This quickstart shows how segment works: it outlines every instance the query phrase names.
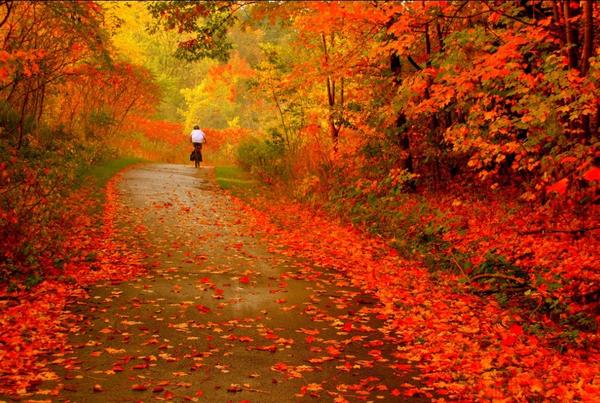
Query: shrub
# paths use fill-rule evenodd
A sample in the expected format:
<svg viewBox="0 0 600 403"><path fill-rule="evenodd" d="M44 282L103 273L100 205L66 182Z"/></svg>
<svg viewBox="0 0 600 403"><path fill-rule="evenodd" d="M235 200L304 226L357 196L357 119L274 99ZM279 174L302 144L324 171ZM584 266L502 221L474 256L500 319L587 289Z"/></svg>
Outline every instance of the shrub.
<svg viewBox="0 0 600 403"><path fill-rule="evenodd" d="M241 141L236 152L236 159L238 163L242 168L255 174L262 180L268 183L272 183L277 179L288 179L291 172L289 162L289 156L286 151L283 139L277 131L271 131L271 139L263 140L256 137L249 137Z"/></svg>
<svg viewBox="0 0 600 403"><path fill-rule="evenodd" d="M31 285L33 280L44 277L55 268L54 260L65 252L61 245L64 232L64 225L71 225L78 217L79 213L65 206L65 200L72 192L74 187L82 183L83 173L86 167L96 164L110 156L110 152L98 142L87 145L64 141L65 134L61 131L55 132L47 128L41 128L38 132L42 135L34 141L27 141L20 149L16 148L10 138L0 138L0 240L0 282L15 281Z"/></svg>

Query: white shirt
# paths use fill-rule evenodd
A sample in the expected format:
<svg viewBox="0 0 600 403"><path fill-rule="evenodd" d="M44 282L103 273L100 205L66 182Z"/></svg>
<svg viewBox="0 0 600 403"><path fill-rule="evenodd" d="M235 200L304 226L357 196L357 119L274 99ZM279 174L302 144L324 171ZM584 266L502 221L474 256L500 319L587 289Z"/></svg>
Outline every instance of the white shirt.
<svg viewBox="0 0 600 403"><path fill-rule="evenodd" d="M193 129L191 133L191 138L193 143L204 143L205 141L205 135L203 131L199 129Z"/></svg>

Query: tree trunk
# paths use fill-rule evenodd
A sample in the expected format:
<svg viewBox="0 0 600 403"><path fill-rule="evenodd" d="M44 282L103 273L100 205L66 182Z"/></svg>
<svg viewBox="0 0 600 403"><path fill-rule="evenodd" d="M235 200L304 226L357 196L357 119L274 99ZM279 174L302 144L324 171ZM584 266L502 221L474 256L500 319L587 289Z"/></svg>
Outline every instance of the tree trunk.
<svg viewBox="0 0 600 403"><path fill-rule="evenodd" d="M20 113L20 117L18 127L19 138L18 139L17 149L21 148L23 144L24 134L24 129L26 110L27 104L28 102L29 92L26 92L23 101Z"/></svg>
<svg viewBox="0 0 600 403"><path fill-rule="evenodd" d="M414 173L413 160L410 145L410 139L406 127L407 120L405 115L401 110L396 117L395 126L400 150L399 161L400 168L404 169L410 173ZM394 75L394 82L396 86L402 85L402 79L401 75L402 71L402 65L400 57L394 52L390 57L390 69ZM412 191L416 190L414 182L407 183L408 188Z"/></svg>
<svg viewBox="0 0 600 403"><path fill-rule="evenodd" d="M570 20L572 16L570 4L572 2L569 0L564 0L564 10L565 28L567 49L568 63L570 68L577 68L577 56L578 52L577 45L577 36L576 31L573 25Z"/></svg>
<svg viewBox="0 0 600 403"><path fill-rule="evenodd" d="M584 1L583 8L583 20L582 20L584 33L583 38L583 42L581 60L580 62L581 72L583 76L587 75L589 68L589 60L593 53L593 39L594 35L593 16L593 5L592 0Z"/></svg>
<svg viewBox="0 0 600 403"><path fill-rule="evenodd" d="M425 23L425 41L427 58L426 65L428 68L432 66L431 57L431 43L429 31L429 23Z"/></svg>
<svg viewBox="0 0 600 403"><path fill-rule="evenodd" d="M46 87L44 84L41 89L41 93L40 97L39 108L37 112L37 124L39 128L41 121L43 115L45 98L46 94Z"/></svg>
<svg viewBox="0 0 600 403"><path fill-rule="evenodd" d="M326 79L326 86L329 110L329 114L328 119L330 136L333 143L334 151L337 151L340 130L341 126L335 122L336 96L335 81L328 72ZM329 54L326 37L324 33L321 34L323 48L323 52L326 66L329 70ZM343 79L341 85L341 96L342 108L343 106ZM332 37L332 44L333 42L333 35Z"/></svg>
<svg viewBox="0 0 600 403"><path fill-rule="evenodd" d="M593 41L594 37L593 14L593 5L592 0L588 0L583 2L583 17L582 21L583 27L583 39L581 59L579 64L582 77L588 74L590 65L589 60L593 54ZM591 115L584 115L582 118L582 123L584 134L588 140L591 136Z"/></svg>
<svg viewBox="0 0 600 403"><path fill-rule="evenodd" d="M286 146L287 146L288 150L290 150L290 148L289 131L285 122L283 110L282 109L276 94L274 90L272 89L272 96L278 110L283 128L284 130ZM273 88L273 84L272 87Z"/></svg>

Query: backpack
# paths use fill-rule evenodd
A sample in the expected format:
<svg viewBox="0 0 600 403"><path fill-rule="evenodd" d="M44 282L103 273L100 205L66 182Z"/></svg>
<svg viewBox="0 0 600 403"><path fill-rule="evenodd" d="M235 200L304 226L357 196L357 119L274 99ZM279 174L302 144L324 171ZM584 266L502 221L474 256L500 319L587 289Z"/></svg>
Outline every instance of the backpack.
<svg viewBox="0 0 600 403"><path fill-rule="evenodd" d="M190 161L195 161L194 154L194 152L196 151L192 150L190 156ZM202 154L199 150L199 161L202 162Z"/></svg>

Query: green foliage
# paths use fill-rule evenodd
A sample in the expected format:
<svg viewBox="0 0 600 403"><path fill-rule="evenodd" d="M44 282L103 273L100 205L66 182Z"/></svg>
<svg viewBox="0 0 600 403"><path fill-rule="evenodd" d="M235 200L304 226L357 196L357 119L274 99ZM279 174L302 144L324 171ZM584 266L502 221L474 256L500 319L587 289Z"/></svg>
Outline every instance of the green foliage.
<svg viewBox="0 0 600 403"><path fill-rule="evenodd" d="M504 256L497 254L494 250L490 250L485 256L485 260L472 271L474 275L498 273L519 278L526 279L527 275L522 268L516 266L507 260ZM482 281L489 282L497 282L498 280L492 277Z"/></svg>
<svg viewBox="0 0 600 403"><path fill-rule="evenodd" d="M108 127L116 123L112 113L108 111L104 110L94 110L89 114L87 118L88 124L90 129L94 128L92 127L103 128Z"/></svg>
<svg viewBox="0 0 600 403"><path fill-rule="evenodd" d="M29 115L27 114L23 116L23 122L22 127L20 127L21 119L20 115L12 107L7 101L0 101L0 139L8 140L10 144L17 145L21 129L24 134L32 133L36 127L34 119Z"/></svg>
<svg viewBox="0 0 600 403"><path fill-rule="evenodd" d="M178 109L183 108L185 100L180 90L185 87L192 86L196 81L196 77L205 75L207 70L214 62L189 63L176 58L173 52L179 40L179 36L176 32L152 31L147 29L154 21L145 4L141 2L114 2L103 4L109 17L114 20L115 27L112 33L112 39L121 57L135 64L144 66L151 71L153 76L161 90L161 101L156 113L156 118L161 120L180 121Z"/></svg>
<svg viewBox="0 0 600 403"><path fill-rule="evenodd" d="M119 157L115 158L112 154L107 153L102 159L96 160L93 165L80 166L76 178L76 185L80 186L83 184L90 185L90 181L93 183L98 192L98 196L102 194L100 191L115 174L126 167L143 161L142 159L133 157Z"/></svg>
<svg viewBox="0 0 600 403"><path fill-rule="evenodd" d="M186 33L192 35L179 42L175 55L182 60L195 61L205 58L211 58L226 62L233 47L228 37L228 30L237 19L234 14L236 7L234 2L207 2L185 1L163 1L148 4L148 8L152 15L165 30L177 29L179 33Z"/></svg>
<svg viewBox="0 0 600 403"><path fill-rule="evenodd" d="M26 136L27 140L17 149L14 136L3 136L0 140L0 237L3 241L0 247L0 281L20 281L29 289L46 277L48 268L54 266L47 264L60 251L61 240L65 235L56 229L73 218L72 212L66 210L65 201L75 190L84 186L93 190L104 185L110 176L127 164L134 161L126 159L109 162L115 153L99 142L82 143L74 141L72 134L68 133L61 127L54 129L45 126L37 127L31 123L30 130L37 133L36 137ZM14 113L5 107L0 115L3 134L7 133L14 122ZM100 167L101 162L107 163Z"/></svg>
<svg viewBox="0 0 600 403"><path fill-rule="evenodd" d="M258 182L247 172L236 166L217 166L215 169L216 180L220 187L231 192L238 197L246 197L251 195L255 195L258 191Z"/></svg>
<svg viewBox="0 0 600 403"><path fill-rule="evenodd" d="M271 183L276 179L288 179L291 175L291 169L288 163L284 139L280 133L274 130L271 133L271 138L265 140L254 137L250 137L240 142L236 152L236 158L239 165L244 169L253 173L267 183Z"/></svg>
<svg viewBox="0 0 600 403"><path fill-rule="evenodd" d="M0 101L0 126L3 130L0 133L1 138L6 138L10 136L14 136L17 130L20 118L18 113L5 101Z"/></svg>
<svg viewBox="0 0 600 403"><path fill-rule="evenodd" d="M36 273L35 273L28 276L23 283L23 284L28 291L32 288L33 288L39 284L43 281L43 277Z"/></svg>

